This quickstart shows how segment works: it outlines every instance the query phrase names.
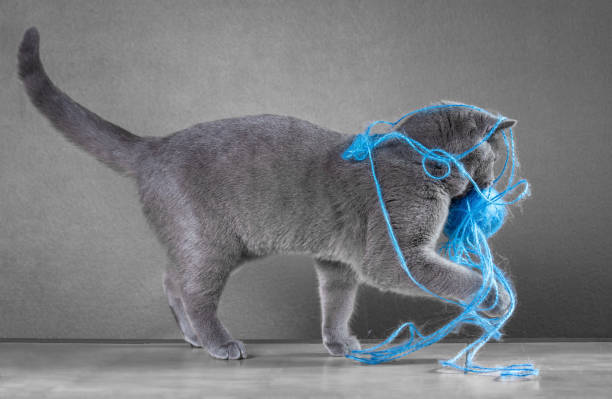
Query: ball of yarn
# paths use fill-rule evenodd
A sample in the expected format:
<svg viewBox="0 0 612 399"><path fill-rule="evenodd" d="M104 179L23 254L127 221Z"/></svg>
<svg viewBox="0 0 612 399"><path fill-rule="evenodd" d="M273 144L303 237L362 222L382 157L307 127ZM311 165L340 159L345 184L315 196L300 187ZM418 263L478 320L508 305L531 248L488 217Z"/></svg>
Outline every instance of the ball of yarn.
<svg viewBox="0 0 612 399"><path fill-rule="evenodd" d="M445 235L450 238L458 234L463 234L457 230L469 228L473 225L478 226L485 236L490 237L496 233L503 225L506 214L506 206L501 204L496 204L495 201L491 202L487 201L478 191L472 189L467 195L461 198L452 200L444 230ZM487 199L493 199L499 194L493 187L481 191Z"/></svg>

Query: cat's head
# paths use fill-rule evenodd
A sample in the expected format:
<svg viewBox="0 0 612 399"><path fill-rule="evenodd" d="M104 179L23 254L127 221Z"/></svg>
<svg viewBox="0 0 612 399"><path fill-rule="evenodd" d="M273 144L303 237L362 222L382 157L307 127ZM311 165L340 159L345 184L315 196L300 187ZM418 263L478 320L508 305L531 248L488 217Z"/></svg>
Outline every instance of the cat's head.
<svg viewBox="0 0 612 399"><path fill-rule="evenodd" d="M505 156L506 149L501 131L513 127L517 120L505 119L496 126L500 116L490 112L473 108L460 106L434 108L424 112L419 112L402 121L396 130L418 141L430 149L442 149L452 154L461 154L478 144L495 127L495 131L488 140L484 142L461 160L468 170L478 185L482 188L488 187L494 179L494 165L496 160ZM445 101L433 105L456 105L461 103Z"/></svg>

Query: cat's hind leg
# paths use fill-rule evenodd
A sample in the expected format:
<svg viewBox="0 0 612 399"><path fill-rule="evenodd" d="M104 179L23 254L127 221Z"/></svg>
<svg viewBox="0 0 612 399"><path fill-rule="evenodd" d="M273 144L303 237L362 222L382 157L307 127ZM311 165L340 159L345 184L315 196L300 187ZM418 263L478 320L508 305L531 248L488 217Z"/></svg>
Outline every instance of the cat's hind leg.
<svg viewBox="0 0 612 399"><path fill-rule="evenodd" d="M197 335L194 330L188 317L184 309L180 288L177 284L175 273L168 271L164 277L163 287L168 299L169 306L176 321L183 334L184 340L194 347L200 347L202 346Z"/></svg>
<svg viewBox="0 0 612 399"><path fill-rule="evenodd" d="M224 243L217 246L212 242L200 242L195 246L187 244L179 251L181 260L181 284L182 302L189 320L202 345L213 357L221 359L239 359L247 357L246 348L243 342L234 339L216 315L221 294L231 270L235 268L240 262L240 255L232 252L232 248L237 248L229 242L232 240L228 238Z"/></svg>
<svg viewBox="0 0 612 399"><path fill-rule="evenodd" d="M174 281L177 295L173 295L169 302L181 324L181 308L197 338L195 341L208 351L211 356L221 359L240 359L247 357L245 345L240 341L233 338L217 317L217 309L222 292L230 272L241 263L244 247L236 235L231 232L227 225L207 214L205 219L203 209L198 209L182 195L169 196L179 190L172 190L174 181L170 180L163 185L164 190L156 191L147 190L146 185L141 189L144 212L167 248L173 268L176 272ZM182 300L178 302L172 299L178 296ZM191 334L185 334L186 338L193 338ZM190 333L185 327L184 332Z"/></svg>
<svg viewBox="0 0 612 399"><path fill-rule="evenodd" d="M349 323L353 311L358 284L357 276L347 264L316 259L314 264L318 277L322 316L322 336L324 345L330 354L336 356L342 356L353 350L361 349L359 341L350 331Z"/></svg>

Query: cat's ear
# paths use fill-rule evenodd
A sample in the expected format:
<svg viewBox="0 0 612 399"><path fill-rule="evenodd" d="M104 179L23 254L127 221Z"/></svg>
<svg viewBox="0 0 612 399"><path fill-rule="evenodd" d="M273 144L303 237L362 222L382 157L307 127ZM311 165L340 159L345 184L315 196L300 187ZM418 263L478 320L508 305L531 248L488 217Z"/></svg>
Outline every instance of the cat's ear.
<svg viewBox="0 0 612 399"><path fill-rule="evenodd" d="M503 136L500 134L493 134L493 133L505 131L507 129L509 129L516 125L517 121L516 120L507 118L501 121L497 127L488 140L489 144L493 147L493 150L497 153L502 147L504 141L502 139ZM495 120L494 124L498 122Z"/></svg>
<svg viewBox="0 0 612 399"><path fill-rule="evenodd" d="M505 119L500 123L496 129L496 131L501 130L505 130L514 127L517 123L517 121L516 120L507 118L508 119Z"/></svg>

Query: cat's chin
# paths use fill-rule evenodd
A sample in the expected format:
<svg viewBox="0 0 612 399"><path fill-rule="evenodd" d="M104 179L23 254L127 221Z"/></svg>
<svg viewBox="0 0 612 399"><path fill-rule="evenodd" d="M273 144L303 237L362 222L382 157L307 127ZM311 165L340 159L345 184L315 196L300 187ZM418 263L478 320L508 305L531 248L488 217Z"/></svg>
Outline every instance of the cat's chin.
<svg viewBox="0 0 612 399"><path fill-rule="evenodd" d="M453 200L460 200L466 197L473 189L473 185L471 183L467 185L465 189L458 194L452 197ZM483 191L487 190L493 186L493 184L492 180L488 180L484 181L475 180L475 182L480 190Z"/></svg>

